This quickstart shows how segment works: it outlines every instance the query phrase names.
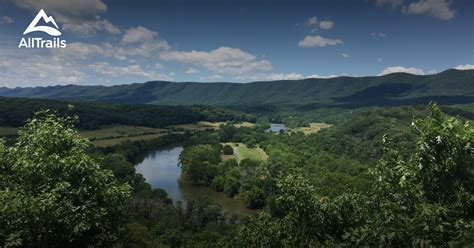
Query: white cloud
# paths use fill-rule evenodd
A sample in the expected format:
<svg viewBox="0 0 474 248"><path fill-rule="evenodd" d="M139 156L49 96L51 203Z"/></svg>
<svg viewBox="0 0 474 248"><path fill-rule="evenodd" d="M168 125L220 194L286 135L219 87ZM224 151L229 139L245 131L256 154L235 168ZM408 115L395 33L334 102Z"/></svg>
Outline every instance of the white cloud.
<svg viewBox="0 0 474 248"><path fill-rule="evenodd" d="M70 84L77 84L83 82L87 77L87 75L79 69L80 66L71 61L56 57L52 57L36 55L32 55L27 59L8 57L1 58L0 69L0 86L8 87L29 86L59 85Z"/></svg>
<svg viewBox="0 0 474 248"><path fill-rule="evenodd" d="M310 17L306 22L306 25L310 26L314 26L317 25L318 21L317 17L316 16L312 16L314 17Z"/></svg>
<svg viewBox="0 0 474 248"><path fill-rule="evenodd" d="M184 72L187 74L192 74L199 73L199 70L198 70L194 68L191 67L189 68Z"/></svg>
<svg viewBox="0 0 474 248"><path fill-rule="evenodd" d="M320 28L323 29L330 29L334 26L334 22L333 22L329 20L323 20L325 21L321 21L319 25Z"/></svg>
<svg viewBox="0 0 474 248"><path fill-rule="evenodd" d="M159 63L157 63L153 66L157 69L162 69L163 67L163 65Z"/></svg>
<svg viewBox="0 0 474 248"><path fill-rule="evenodd" d="M349 54L345 53L341 53L341 56L344 58L349 58L350 57Z"/></svg>
<svg viewBox="0 0 474 248"><path fill-rule="evenodd" d="M265 74L255 75L247 78L254 81L263 81L263 80L267 81L286 80L297 80L302 79L305 77L304 76L298 73L295 73L294 72L286 74L282 73L277 73Z"/></svg>
<svg viewBox="0 0 474 248"><path fill-rule="evenodd" d="M167 42L167 41L160 38L159 37L158 33L150 30L141 26L131 28L126 30L124 36L122 37L120 46L116 49L115 56L120 59L124 59L128 56L138 56L149 57L154 55L158 55L156 51L168 50L170 47Z"/></svg>
<svg viewBox="0 0 474 248"><path fill-rule="evenodd" d="M1 17L0 23L4 24L8 24L13 23L13 19L9 16L5 16Z"/></svg>
<svg viewBox="0 0 474 248"><path fill-rule="evenodd" d="M161 52L160 58L166 61L176 61L207 69L217 74L222 74L239 75L251 73L258 71L267 71L272 69L272 66L270 62L266 60L258 60L256 56L236 48L225 47L221 47L208 52L204 51L177 51Z"/></svg>
<svg viewBox="0 0 474 248"><path fill-rule="evenodd" d="M348 75L344 73L340 75L333 74L329 75L323 75L313 74L305 77L308 78L317 78L322 79L333 78L342 76L346 76Z"/></svg>
<svg viewBox="0 0 474 248"><path fill-rule="evenodd" d="M90 68L96 72L99 73L115 77L122 76L140 76L155 80L166 80L170 81L174 79L168 75L155 72L151 71L144 71L139 65L119 66L113 66L106 62L100 62L89 65Z"/></svg>
<svg viewBox="0 0 474 248"><path fill-rule="evenodd" d="M108 57L112 57L114 55L115 49L113 45L109 43L104 43L97 45L97 44L78 42L74 42L68 44L66 49L57 49L53 50L54 54L59 56L71 58L89 59L96 56Z"/></svg>
<svg viewBox="0 0 474 248"><path fill-rule="evenodd" d="M40 9L45 9L48 15L53 15L56 21L63 23L73 23L77 24L86 21L90 21L95 20L97 16L107 11L107 6L100 0L87 0L75 1L53 0L12 0L16 6L36 12Z"/></svg>
<svg viewBox="0 0 474 248"><path fill-rule="evenodd" d="M299 46L303 48L308 48L317 46L320 47L324 47L329 45L329 46L341 44L343 43L342 40L338 39L332 39L326 38L319 36L306 36L304 39L299 42Z"/></svg>
<svg viewBox="0 0 474 248"><path fill-rule="evenodd" d="M454 68L458 70L474 70L474 64L465 64L463 65L459 65L455 67Z"/></svg>
<svg viewBox="0 0 474 248"><path fill-rule="evenodd" d="M420 69L412 67L395 66L393 67L388 67L382 70L378 75L379 76L388 74L392 73L396 73L400 72L418 75L424 75L425 73Z"/></svg>
<svg viewBox="0 0 474 248"><path fill-rule="evenodd" d="M322 29L329 29L333 28L334 24L334 22L330 20L325 20L319 21L317 17L315 16L308 18L306 22L305 23L307 26L312 27L311 33L312 31L312 33L318 30L318 27Z"/></svg>
<svg viewBox="0 0 474 248"><path fill-rule="evenodd" d="M372 32L370 35L375 38L385 38L387 35L385 33L377 32Z"/></svg>
<svg viewBox="0 0 474 248"><path fill-rule="evenodd" d="M70 23L72 24L65 24L63 25L63 29L67 31L84 35L89 35L94 34L98 31L105 31L108 33L113 34L117 34L121 33L121 31L117 26L113 25L110 21L103 19L98 18L96 19L97 20L84 22L80 24Z"/></svg>
<svg viewBox="0 0 474 248"><path fill-rule="evenodd" d="M382 7L386 5L392 7L392 8L396 8L402 5L403 4L403 0L377 0L376 3L377 6Z"/></svg>
<svg viewBox="0 0 474 248"><path fill-rule="evenodd" d="M75 1L53 0L12 0L18 7L29 10L35 13L40 9L44 9L48 15L52 15L57 22L63 24L63 29L66 31L73 32L82 35L89 35L94 34L98 31L102 31L114 34L120 33L120 29L109 21L101 18L99 16L107 11L107 5L101 0L85 0Z"/></svg>
<svg viewBox="0 0 474 248"><path fill-rule="evenodd" d="M402 11L406 14L421 14L428 13L433 16L443 20L447 20L452 19L455 15L455 11L449 8L452 3L452 0L419 0L418 2L414 2L409 4L408 6L404 6Z"/></svg>

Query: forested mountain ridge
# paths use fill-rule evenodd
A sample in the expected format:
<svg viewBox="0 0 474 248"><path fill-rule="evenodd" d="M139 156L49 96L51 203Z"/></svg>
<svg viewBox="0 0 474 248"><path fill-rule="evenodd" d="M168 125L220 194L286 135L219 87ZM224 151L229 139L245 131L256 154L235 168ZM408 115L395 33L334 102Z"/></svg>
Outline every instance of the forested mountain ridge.
<svg viewBox="0 0 474 248"><path fill-rule="evenodd" d="M456 70L452 69L437 74L420 76L404 73L395 73L382 76L358 77L341 77L325 79L317 79L313 78L300 80L266 81L247 83L204 83L188 82L178 83L162 81L154 81L127 85L107 86L79 86L75 85L19 88L12 89L6 88L0 88L0 96L9 96L58 99L70 99L86 101L94 101L124 103L167 104L176 105L206 104L219 105L291 105L306 106L306 108L327 107L350 107L424 104L430 101L435 101L441 104L470 103L474 102L474 70Z"/></svg>

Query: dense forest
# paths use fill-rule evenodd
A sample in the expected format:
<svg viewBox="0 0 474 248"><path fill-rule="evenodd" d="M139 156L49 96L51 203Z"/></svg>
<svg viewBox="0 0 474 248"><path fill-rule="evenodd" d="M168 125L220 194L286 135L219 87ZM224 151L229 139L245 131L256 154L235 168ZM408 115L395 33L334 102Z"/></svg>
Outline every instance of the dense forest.
<svg viewBox="0 0 474 248"><path fill-rule="evenodd" d="M49 109L54 110L61 115L75 116L79 116L79 122L75 125L81 129L97 129L103 126L110 125L130 125L150 127L165 127L170 125L191 123L199 121L209 121L246 120L251 121L256 119L253 116L246 114L219 107L202 105L184 106L146 105L142 104L128 105L103 103L48 100L20 98L0 97L0 126L20 127L24 125L25 121L33 116L35 112L45 109Z"/></svg>
<svg viewBox="0 0 474 248"><path fill-rule="evenodd" d="M15 143L11 145L0 144L0 233L0 244L10 247L26 246L41 247L113 246L124 247L262 247L373 246L417 247L444 246L462 247L472 245L474 234L473 204L474 184L474 130L472 122L463 118L445 114L434 103L427 108L409 107L385 108L358 112L348 119L315 134L306 135L301 132L265 132L269 122L261 117L255 127L241 127L225 124L215 131L188 132L168 135L155 140L128 142L105 149L92 148L89 141L79 136L74 126L76 119L49 111L41 111L29 119L21 130ZM183 205L179 202L174 205L164 190L151 188L140 174L136 174L133 164L148 150L162 147L180 141L185 147L180 157L183 175L196 184L206 185L231 197L239 198L250 208L264 209L259 215L245 217L226 214L219 205L206 198ZM247 160L222 160L221 155L233 152L224 144L229 142L261 147L270 157L265 161Z"/></svg>

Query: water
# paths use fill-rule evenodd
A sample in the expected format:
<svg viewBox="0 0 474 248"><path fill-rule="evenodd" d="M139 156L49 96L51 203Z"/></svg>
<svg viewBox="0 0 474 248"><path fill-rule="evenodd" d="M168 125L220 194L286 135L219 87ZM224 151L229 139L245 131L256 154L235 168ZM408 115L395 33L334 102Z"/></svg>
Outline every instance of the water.
<svg viewBox="0 0 474 248"><path fill-rule="evenodd" d="M208 197L220 204L225 212L232 214L239 214L246 215L258 212L258 210L253 210L247 209L241 200L227 197L224 193L214 191L214 190L208 187L200 186L196 186L185 180L180 181L181 175L181 167L179 167L179 155L182 151L183 147L178 146L155 151L146 156L143 161L136 165L136 172L142 174L148 183L154 188L161 188L165 190L174 203L179 200L183 202L184 206L190 200L197 200L201 197Z"/></svg>
<svg viewBox="0 0 474 248"><path fill-rule="evenodd" d="M286 128L284 124L280 123L270 123L270 128L269 128L265 131L269 132L270 131L275 132L279 132L281 130L285 130Z"/></svg>

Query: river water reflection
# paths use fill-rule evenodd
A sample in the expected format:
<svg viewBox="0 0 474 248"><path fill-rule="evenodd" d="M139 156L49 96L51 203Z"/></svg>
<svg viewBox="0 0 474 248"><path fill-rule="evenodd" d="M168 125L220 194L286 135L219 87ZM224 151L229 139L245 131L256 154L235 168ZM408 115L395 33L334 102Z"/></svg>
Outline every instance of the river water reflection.
<svg viewBox="0 0 474 248"><path fill-rule="evenodd" d="M202 197L209 197L221 205L225 212L232 214L241 214L246 215L256 213L258 210L251 210L247 209L241 200L227 197L224 193L217 192L208 187L199 186L195 186L186 181L180 182L181 174L181 168L179 165L179 156L183 149L180 145L176 147L165 148L149 153L144 159L144 160L136 165L136 172L142 174L148 183L154 188L161 188L165 190L174 203L179 200L183 202L184 206L190 200L197 200Z"/></svg>

